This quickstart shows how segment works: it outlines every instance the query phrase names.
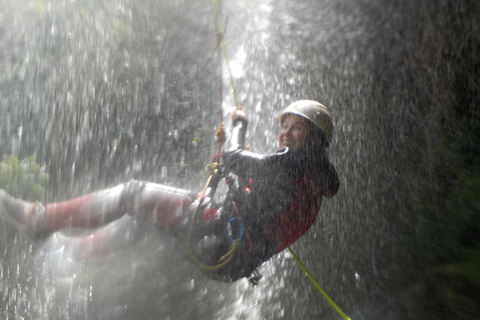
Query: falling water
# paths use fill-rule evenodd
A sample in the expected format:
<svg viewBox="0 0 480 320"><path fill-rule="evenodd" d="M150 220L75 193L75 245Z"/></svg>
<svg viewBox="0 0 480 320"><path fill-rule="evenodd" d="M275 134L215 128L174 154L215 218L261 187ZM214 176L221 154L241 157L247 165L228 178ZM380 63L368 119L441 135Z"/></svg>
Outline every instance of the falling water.
<svg viewBox="0 0 480 320"><path fill-rule="evenodd" d="M435 140L428 135L436 117L417 106L449 91L438 78L442 75L435 49L445 41L451 10L467 15L465 7L450 6L451 1L408 1L401 4L386 0L336 1L301 0L223 1L221 23L226 25L224 39L229 59L221 61L213 48L215 41L213 1L185 0L70 0L0 1L0 134L0 155L13 154L20 158L32 155L52 176L43 202L59 201L135 179L199 190L206 177L205 166L215 152L214 134L218 123L220 63L223 67L223 110L226 120L234 105L227 66L231 71L240 102L250 117L247 141L253 150L266 154L276 149L279 111L291 102L300 99L319 100L331 109L336 129L329 153L341 177L341 189L333 199L325 200L315 226L292 246L323 288L352 319L426 319L442 314L425 300L427 286L422 280L428 259L422 257L423 222L416 215L421 199L434 182L431 145ZM263 278L255 288L245 279L229 285L212 281L176 253L172 242L153 229L135 246L94 261L55 262L66 252L59 235L46 240L56 251L47 258L40 248L10 229L3 218L1 229L3 259L0 271L1 317L10 319L341 319L337 313L313 286L286 251L276 256L259 268ZM415 78L421 68L428 76ZM432 93L421 92L421 88L430 88ZM432 78L432 84L419 83ZM470 24L478 32L478 23Z"/></svg>

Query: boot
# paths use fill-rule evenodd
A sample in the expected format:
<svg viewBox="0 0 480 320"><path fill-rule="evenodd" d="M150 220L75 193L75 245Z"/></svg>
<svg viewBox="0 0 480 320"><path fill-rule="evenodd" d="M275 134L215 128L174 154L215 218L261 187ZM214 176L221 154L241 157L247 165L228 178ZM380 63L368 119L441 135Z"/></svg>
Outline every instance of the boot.
<svg viewBox="0 0 480 320"><path fill-rule="evenodd" d="M36 238L41 235L45 229L45 207L40 202L27 202L14 198L5 191L0 189L0 213L10 218L14 224L32 238Z"/></svg>

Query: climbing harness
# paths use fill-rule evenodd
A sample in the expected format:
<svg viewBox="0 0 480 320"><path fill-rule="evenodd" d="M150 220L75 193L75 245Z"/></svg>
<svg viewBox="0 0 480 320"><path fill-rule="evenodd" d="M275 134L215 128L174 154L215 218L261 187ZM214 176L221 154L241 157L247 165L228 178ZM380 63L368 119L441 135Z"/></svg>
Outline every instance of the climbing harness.
<svg viewBox="0 0 480 320"><path fill-rule="evenodd" d="M231 260L237 248L241 243L242 236L244 228L243 223L238 213L235 203L232 200L232 204L236 211L236 217L232 218L227 224L227 229L231 227L231 222L238 219L241 226L241 231L237 239L233 239L232 235L229 236L231 245L229 251L219 259L218 264L211 265L201 262L193 251L192 246L192 238L195 225L196 217L199 208L203 208L202 205L207 195L207 190L210 189L208 195L209 197L213 198L217 186L220 180L224 175L223 168L219 162L222 155L219 154L215 155L212 163L208 165L209 173L209 177L202 192L199 195L198 199L196 200L197 204L193 210L188 232L187 243L191 258L203 271L216 271L226 266ZM217 131L217 141L219 144L219 150L221 150L221 146L225 141L225 134L222 123L220 127Z"/></svg>
<svg viewBox="0 0 480 320"><path fill-rule="evenodd" d="M237 220L237 217L234 217L230 219L230 220L227 224L228 233L230 242L232 243L234 242L233 237L232 229L231 224L233 221ZM244 222L242 221L240 221L240 228L238 238L238 240L242 241L241 240L243 234Z"/></svg>
<svg viewBox="0 0 480 320"><path fill-rule="evenodd" d="M194 209L190 221L187 240L188 248L192 259L202 270L207 271L213 271L218 270L226 266L230 262L237 247L240 243L240 239L236 239L232 241L230 250L224 255L220 258L218 264L210 265L201 262L193 251L192 246L192 238L196 219L196 215L203 202L205 198L207 189L211 187L213 182L214 185L217 184L221 176L220 173L219 163L215 162L208 166L210 170L210 175L205 186L203 190L200 194L197 200L198 204ZM215 188L211 188L212 194L208 195L213 197L214 189Z"/></svg>
<svg viewBox="0 0 480 320"><path fill-rule="evenodd" d="M241 218L235 201L230 200L236 216L231 218L227 223L227 232L230 245L230 250L220 257L217 264L206 264L200 261L200 260L193 251L192 246L192 238L195 226L196 216L198 212L199 208L201 208L206 196L213 197L220 179L223 175L222 169L218 162L214 162L208 166L210 173L209 177L202 192L200 193L190 219L190 225L189 225L187 241L188 247L192 260L204 271L216 271L225 267L232 259L237 249L241 244L243 235L246 234L249 246L249 251L252 251L252 244L250 235L244 226L244 223ZM237 238L234 237L232 225L235 222L239 224L239 229ZM218 154L213 159L219 159Z"/></svg>

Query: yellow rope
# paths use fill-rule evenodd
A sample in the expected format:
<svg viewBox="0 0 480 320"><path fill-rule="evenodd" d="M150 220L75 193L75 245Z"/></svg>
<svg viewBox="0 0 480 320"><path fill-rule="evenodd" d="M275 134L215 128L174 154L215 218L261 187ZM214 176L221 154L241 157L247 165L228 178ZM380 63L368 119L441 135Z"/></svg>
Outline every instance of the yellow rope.
<svg viewBox="0 0 480 320"><path fill-rule="evenodd" d="M322 294L327 300L343 318L347 320L351 320L350 319L335 303L319 285L310 273L306 268L301 262L297 256L289 246L288 249L290 253L294 258L297 262L301 268L307 275L316 287Z"/></svg>
<svg viewBox="0 0 480 320"><path fill-rule="evenodd" d="M197 257L193 251L191 242L195 221L196 214L204 199L205 193L213 178L219 174L219 164L215 162L209 165L210 174L204 188L199 197L197 206L193 212L189 226L187 241L187 245L192 259L201 269L212 271L222 268L230 262L233 257L237 247L241 244L239 238L233 241L231 249L219 259L219 263L215 265L208 265L201 262ZM219 49L220 64L220 68L222 68L222 64L221 60L222 54L226 61L231 86L234 100L236 106L239 107L237 96L232 74L229 66L229 62L227 52L223 42L224 31L222 28L220 20L220 0L213 0L215 14L216 36L216 42L214 49ZM218 154L220 154L222 146L225 141L225 134L222 111L222 78L222 71L220 71L219 96L220 96L219 103L220 125L216 133L218 144L219 142Z"/></svg>
<svg viewBox="0 0 480 320"><path fill-rule="evenodd" d="M204 188L200 195L198 200L198 204L192 214L189 226L187 242L189 251L192 259L201 269L209 271L213 271L218 270L226 266L230 262L233 257L237 247L241 244L240 239L233 241L231 249L224 255L219 259L219 263L214 265L208 265L201 262L197 257L193 251L192 246L191 240L193 233L194 226L196 214L203 201L205 196L205 192L210 184L213 178L216 178L219 173L219 164L215 162L208 166L210 170L210 175Z"/></svg>

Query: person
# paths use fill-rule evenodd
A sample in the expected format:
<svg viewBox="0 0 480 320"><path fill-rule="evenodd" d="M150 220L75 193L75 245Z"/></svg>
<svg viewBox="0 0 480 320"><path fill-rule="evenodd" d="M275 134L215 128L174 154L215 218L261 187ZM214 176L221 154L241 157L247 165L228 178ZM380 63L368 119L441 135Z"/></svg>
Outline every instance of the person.
<svg viewBox="0 0 480 320"><path fill-rule="evenodd" d="M197 194L190 191L147 182L133 180L122 185L62 202L45 204L25 202L14 198L0 189L0 201L8 215L30 233L47 235L65 228L100 228L93 233L76 241L77 252L89 257L99 256L119 249L135 238L131 229L143 225L137 221L147 221L154 224L158 229L183 243L184 251L207 275L218 281L232 281L251 276L260 265L298 240L313 224L320 209L323 197L329 198L336 194L339 188L339 178L327 155L327 149L332 138L333 126L329 110L319 102L308 100L300 100L289 105L280 115L279 150L269 155L256 154L245 149L245 136L248 123L247 116L241 108L237 108L232 115L231 137L225 146L223 156L223 167L217 169L212 181L204 191ZM219 178L224 176L229 186L227 195L221 204L213 200ZM106 225L111 222L120 220L128 222ZM123 216L136 218L134 223L128 218Z"/></svg>

